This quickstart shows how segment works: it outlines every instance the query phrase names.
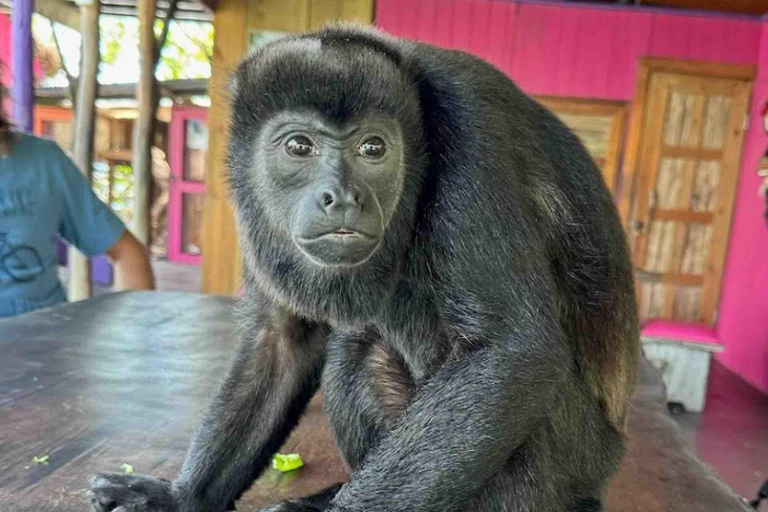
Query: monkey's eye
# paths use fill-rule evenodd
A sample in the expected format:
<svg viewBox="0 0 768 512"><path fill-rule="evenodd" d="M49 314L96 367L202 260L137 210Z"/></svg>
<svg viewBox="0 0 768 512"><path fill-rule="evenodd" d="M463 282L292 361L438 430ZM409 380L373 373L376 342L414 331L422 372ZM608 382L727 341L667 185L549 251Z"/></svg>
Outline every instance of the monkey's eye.
<svg viewBox="0 0 768 512"><path fill-rule="evenodd" d="M385 154L386 148L384 140L380 137L376 136L372 136L363 141L358 148L358 153L362 156L370 158L380 158Z"/></svg>
<svg viewBox="0 0 768 512"><path fill-rule="evenodd" d="M313 155L317 152L316 148L310 139L304 136L299 135L288 140L285 146L287 153L293 156L304 157Z"/></svg>

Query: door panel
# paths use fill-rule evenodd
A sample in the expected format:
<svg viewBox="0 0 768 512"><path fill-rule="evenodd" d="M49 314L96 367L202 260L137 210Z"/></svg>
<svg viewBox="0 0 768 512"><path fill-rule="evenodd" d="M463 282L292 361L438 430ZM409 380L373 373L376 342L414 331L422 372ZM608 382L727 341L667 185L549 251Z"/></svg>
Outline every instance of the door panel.
<svg viewBox="0 0 768 512"><path fill-rule="evenodd" d="M650 78L644 128L638 160L638 183L633 220L630 224L633 241L633 257L636 269L639 308L642 319L659 318L709 323L714 322L727 243L733 198L736 184L745 118L751 83L740 80L656 72Z"/></svg>

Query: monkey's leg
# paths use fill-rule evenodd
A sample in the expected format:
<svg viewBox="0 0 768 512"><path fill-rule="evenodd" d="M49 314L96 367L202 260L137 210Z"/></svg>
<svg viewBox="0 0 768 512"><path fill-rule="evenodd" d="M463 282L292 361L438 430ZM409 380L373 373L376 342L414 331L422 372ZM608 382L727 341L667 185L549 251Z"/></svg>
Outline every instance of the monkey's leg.
<svg viewBox="0 0 768 512"><path fill-rule="evenodd" d="M504 466L472 499L466 507L462 508L464 512L600 512L602 508L600 487L593 482L579 481L574 477L572 468L567 467L567 454L563 454L540 432L527 441L509 458ZM590 480L590 475L584 475L584 480Z"/></svg>
<svg viewBox="0 0 768 512"><path fill-rule="evenodd" d="M307 324L278 309L265 304L263 299L256 302L260 309L250 314L253 324L244 329L233 363L201 426L194 437L182 472L172 485L151 478L131 475L98 475L92 482L90 496L94 509L101 512L123 507L130 511L215 512L231 509L234 503L260 473L297 423L309 400L317 389L324 360L324 342L327 335L325 328ZM168 508L165 503L172 503L174 508Z"/></svg>
<svg viewBox="0 0 768 512"><path fill-rule="evenodd" d="M553 341L549 351L539 351L538 344L515 341L500 347L485 347L445 365L423 384L399 421L368 453L361 468L353 474L334 500L331 510L339 512L408 510L422 512L464 510L469 502L505 465L509 457L546 420L547 408L543 407L568 371L563 362L568 360L563 341ZM526 510L542 510L534 503L529 503Z"/></svg>

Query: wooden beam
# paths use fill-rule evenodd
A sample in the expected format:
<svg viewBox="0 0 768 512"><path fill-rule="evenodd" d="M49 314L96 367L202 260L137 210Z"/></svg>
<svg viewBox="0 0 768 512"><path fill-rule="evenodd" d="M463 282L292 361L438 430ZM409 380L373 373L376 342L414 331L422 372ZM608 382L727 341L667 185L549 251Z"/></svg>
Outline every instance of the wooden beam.
<svg viewBox="0 0 768 512"><path fill-rule="evenodd" d="M768 0L652 0L642 2L644 5L696 10L699 11L718 11L743 14L760 15L768 13Z"/></svg>
<svg viewBox="0 0 768 512"><path fill-rule="evenodd" d="M226 295L234 294L240 285L241 273L241 258L233 214L229 199L230 193L227 183L226 161L230 107L227 92L227 80L248 47L246 18L244 14L248 9L248 0L220 0L214 21L214 41L212 73L210 90L211 102L208 117L210 139L207 166L204 210L202 260L202 292Z"/></svg>
<svg viewBox="0 0 768 512"><path fill-rule="evenodd" d="M160 82L159 87L161 95L167 97L201 95L205 95L208 90L208 79L181 79ZM99 84L97 94L98 98L118 98L135 99L138 83L126 83L124 84ZM35 94L37 99L64 99L68 97L69 92L67 87L37 87ZM72 84L76 87L78 80L73 77Z"/></svg>
<svg viewBox="0 0 768 512"><path fill-rule="evenodd" d="M78 8L67 2L60 0L35 0L35 12L47 18L51 21L65 25L78 31L80 30L80 13Z"/></svg>
<svg viewBox="0 0 768 512"><path fill-rule="evenodd" d="M100 60L99 43L99 0L89 0L80 4L81 21L80 32L82 37L81 66L80 78L78 85L75 119L73 159L90 184L91 179L94 139L95 107L98 65ZM90 265L86 257L74 248L70 247L68 256L69 276L69 301L88 299L92 294L92 287Z"/></svg>
<svg viewBox="0 0 768 512"><path fill-rule="evenodd" d="M134 157L132 162L134 185L134 205L131 225L133 234L143 243L147 244L149 240L149 201L151 173L151 147L153 140L153 131L154 121L152 117L153 95L155 87L155 45L154 24L156 13L156 4L154 0L139 0L137 5L139 22L140 75L136 93L138 104L138 119L134 125L133 142Z"/></svg>
<svg viewBox="0 0 768 512"><path fill-rule="evenodd" d="M170 24L178 5L178 0L172 0L168 9L162 33L158 41L154 35L154 23L157 12L155 0L140 0L137 6L140 26L140 75L136 93L139 114L134 127L133 149L134 155L132 165L134 184L134 204L132 222L132 233L145 245L149 243L150 227L150 184L152 176L152 168L151 149L154 142L156 113L159 102L159 90L155 74L161 50L167 36Z"/></svg>
<svg viewBox="0 0 768 512"><path fill-rule="evenodd" d="M12 6L12 39L13 43L12 62L13 83L12 90L12 97L14 106L13 113L13 120L17 129L30 133L33 129L34 123L34 89L32 64L33 60L33 47L31 29L31 19L34 8L34 0L15 0Z"/></svg>

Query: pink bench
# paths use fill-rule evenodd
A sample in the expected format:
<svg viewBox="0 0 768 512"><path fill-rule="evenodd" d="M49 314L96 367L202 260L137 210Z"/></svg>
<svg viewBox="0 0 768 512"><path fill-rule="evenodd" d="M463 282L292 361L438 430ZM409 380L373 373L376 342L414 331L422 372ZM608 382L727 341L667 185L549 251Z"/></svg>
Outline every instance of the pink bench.
<svg viewBox="0 0 768 512"><path fill-rule="evenodd" d="M641 331L643 350L647 358L661 373L667 389L667 399L670 404L681 404L687 411L698 412L704 409L708 374L712 354L723 350L715 330L705 325L663 320L653 320L644 324Z"/></svg>

